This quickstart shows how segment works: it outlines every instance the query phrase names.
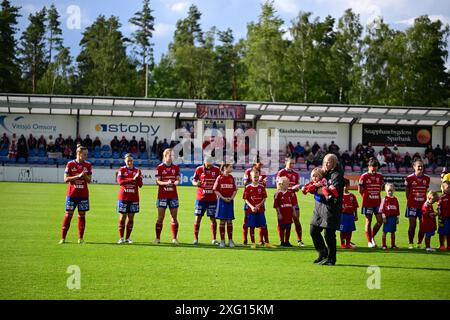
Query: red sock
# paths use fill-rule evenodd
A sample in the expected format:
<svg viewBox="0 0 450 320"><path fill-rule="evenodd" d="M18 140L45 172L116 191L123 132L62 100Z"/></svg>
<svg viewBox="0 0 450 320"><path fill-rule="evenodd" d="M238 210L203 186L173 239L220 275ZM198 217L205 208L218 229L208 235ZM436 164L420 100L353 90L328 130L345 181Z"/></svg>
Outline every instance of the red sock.
<svg viewBox="0 0 450 320"><path fill-rule="evenodd" d="M247 214L244 215L243 232L243 239L244 241L248 241L248 233L247 218L248 218Z"/></svg>
<svg viewBox="0 0 450 320"><path fill-rule="evenodd" d="M250 229L250 234L251 242L254 243L255 243L255 241L254 228L252 227L248 228Z"/></svg>
<svg viewBox="0 0 450 320"><path fill-rule="evenodd" d="M421 230L419 230L418 235L418 244L421 244L425 235Z"/></svg>
<svg viewBox="0 0 450 320"><path fill-rule="evenodd" d="M120 238L123 238L124 236L125 225L125 221L123 220L119 220L119 232Z"/></svg>
<svg viewBox="0 0 450 320"><path fill-rule="evenodd" d="M194 237L197 241L198 239L200 227L200 224L198 223L194 223Z"/></svg>
<svg viewBox="0 0 450 320"><path fill-rule="evenodd" d="M367 242L372 242L372 229L369 227L368 227L366 232L366 236Z"/></svg>
<svg viewBox="0 0 450 320"><path fill-rule="evenodd" d="M155 227L156 237L158 239L160 239L160 237L163 227L163 223L157 222L156 223Z"/></svg>
<svg viewBox="0 0 450 320"><path fill-rule="evenodd" d="M78 215L78 229L79 239L83 239L85 228L86 222L85 215Z"/></svg>
<svg viewBox="0 0 450 320"><path fill-rule="evenodd" d="M62 227L62 234L61 238L64 239L66 238L68 230L69 230L71 222L71 220L73 216L73 214L70 214L66 212L66 213L63 220Z"/></svg>
<svg viewBox="0 0 450 320"><path fill-rule="evenodd" d="M392 247L396 246L395 239L396 241L395 234L396 233L391 233L391 243Z"/></svg>
<svg viewBox="0 0 450 320"><path fill-rule="evenodd" d="M260 228L259 231L259 242L262 243L264 242L264 236L262 230L262 228Z"/></svg>
<svg viewBox="0 0 450 320"><path fill-rule="evenodd" d="M345 245L346 236L346 232L340 232L340 235L341 245Z"/></svg>
<svg viewBox="0 0 450 320"><path fill-rule="evenodd" d="M414 238L415 228L413 228L410 226L408 230L408 236L410 245L411 244L414 242Z"/></svg>
<svg viewBox="0 0 450 320"><path fill-rule="evenodd" d="M289 226L285 228L285 235L284 239L286 243L288 243L290 238L291 228L291 226Z"/></svg>
<svg viewBox="0 0 450 320"><path fill-rule="evenodd" d="M133 229L133 222L128 221L126 228L126 239L130 239L131 234Z"/></svg>
<svg viewBox="0 0 450 320"><path fill-rule="evenodd" d="M233 238L233 226L232 222L228 222L227 225L227 230L228 240L232 240Z"/></svg>
<svg viewBox="0 0 450 320"><path fill-rule="evenodd" d="M214 240L216 240L217 230L217 223L213 222L212 224L211 222L211 226L212 238Z"/></svg>
<svg viewBox="0 0 450 320"><path fill-rule="evenodd" d="M268 231L267 227L264 227L260 229L260 233L262 229L262 231L263 239L265 243L269 243Z"/></svg>
<svg viewBox="0 0 450 320"><path fill-rule="evenodd" d="M178 227L178 223L171 223L172 238L175 239L177 239Z"/></svg>
<svg viewBox="0 0 450 320"><path fill-rule="evenodd" d="M297 237L298 241L302 241L302 227L300 223L299 224L295 226Z"/></svg>
<svg viewBox="0 0 450 320"><path fill-rule="evenodd" d="M431 238L426 237L425 240L425 242L426 248L430 248L430 242Z"/></svg>
<svg viewBox="0 0 450 320"><path fill-rule="evenodd" d="M383 233L382 238L382 245L383 247L387 247L386 238L387 234L386 236L386 233Z"/></svg>
<svg viewBox="0 0 450 320"><path fill-rule="evenodd" d="M372 238L373 240L381 227L381 224L376 223L373 228L372 233Z"/></svg>
<svg viewBox="0 0 450 320"><path fill-rule="evenodd" d="M350 246L351 242L352 232L348 232L347 235L347 239L346 237L347 242L346 245L349 246Z"/></svg>
<svg viewBox="0 0 450 320"><path fill-rule="evenodd" d="M220 235L220 239L224 241L225 239L225 225L224 221L223 223L221 222L219 227Z"/></svg>
<svg viewBox="0 0 450 320"><path fill-rule="evenodd" d="M281 244L282 243L286 242L285 241L285 229L281 228L280 225L277 225L277 229Z"/></svg>

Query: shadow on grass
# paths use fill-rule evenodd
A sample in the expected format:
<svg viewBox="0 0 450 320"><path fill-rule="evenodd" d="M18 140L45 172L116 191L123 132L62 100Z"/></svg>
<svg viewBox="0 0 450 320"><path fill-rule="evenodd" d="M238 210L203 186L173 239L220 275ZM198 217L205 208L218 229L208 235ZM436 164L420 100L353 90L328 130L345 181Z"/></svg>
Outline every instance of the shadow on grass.
<svg viewBox="0 0 450 320"><path fill-rule="evenodd" d="M394 269L398 269L417 270L438 271L445 271L450 272L450 269L442 268L421 267L417 267L399 266L395 266L375 265L381 269L383 268ZM349 264L341 264L337 263L334 267L352 267L368 269L369 265Z"/></svg>
<svg viewBox="0 0 450 320"><path fill-rule="evenodd" d="M290 248L281 247L277 245L273 248L266 248L261 245L257 245L256 249L252 249L249 245L235 244L235 248L223 247L218 247L220 246L206 243L200 243L196 245L188 243L180 243L176 245L169 242L165 243L156 244L152 242L133 242L133 244L118 244L114 242L104 242L86 241L83 245L87 246L92 245L108 245L122 247L134 246L147 247L176 248L199 249L231 250L270 251L290 252L295 251L299 252L304 251L316 251L314 247L310 245L303 247L294 246ZM337 249L338 255L349 253L364 253L401 254L423 254L427 255L450 256L450 251L446 251L442 252L438 251L431 253L426 252L425 249L410 249L404 248L383 250L380 248L371 248L359 247L356 249ZM65 245L70 244L79 246L79 244L75 242L66 242Z"/></svg>

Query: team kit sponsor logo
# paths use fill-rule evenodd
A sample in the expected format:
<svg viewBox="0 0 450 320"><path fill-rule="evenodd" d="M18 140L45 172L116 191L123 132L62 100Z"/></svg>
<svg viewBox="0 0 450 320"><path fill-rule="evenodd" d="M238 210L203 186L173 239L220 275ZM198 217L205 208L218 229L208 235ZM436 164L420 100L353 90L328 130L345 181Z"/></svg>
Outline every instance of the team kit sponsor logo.
<svg viewBox="0 0 450 320"><path fill-rule="evenodd" d="M151 136L156 136L160 128L160 125L147 125L141 122L138 124L132 124L122 123L116 124L112 123L108 124L103 124L99 123L95 125L95 131L98 132L121 133L149 134Z"/></svg>

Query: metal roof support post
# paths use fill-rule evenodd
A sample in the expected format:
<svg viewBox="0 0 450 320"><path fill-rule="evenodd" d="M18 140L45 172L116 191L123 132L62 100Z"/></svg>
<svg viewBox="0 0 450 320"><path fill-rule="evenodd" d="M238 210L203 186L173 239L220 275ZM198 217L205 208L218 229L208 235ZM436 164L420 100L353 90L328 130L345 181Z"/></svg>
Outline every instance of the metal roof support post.
<svg viewBox="0 0 450 320"><path fill-rule="evenodd" d="M450 121L449 121L444 125L443 130L443 137L442 144L442 148L444 151L447 143L446 138L447 130L450 125Z"/></svg>
<svg viewBox="0 0 450 320"><path fill-rule="evenodd" d="M349 138L348 147L349 153L352 149L352 133L353 125L356 123L357 119L358 118L353 118L351 122L349 124Z"/></svg>

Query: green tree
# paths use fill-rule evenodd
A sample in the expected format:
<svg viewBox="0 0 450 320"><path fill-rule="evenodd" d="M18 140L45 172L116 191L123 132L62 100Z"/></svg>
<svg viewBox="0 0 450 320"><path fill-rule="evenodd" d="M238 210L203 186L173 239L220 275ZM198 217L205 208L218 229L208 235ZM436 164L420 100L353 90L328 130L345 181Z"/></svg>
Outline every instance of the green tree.
<svg viewBox="0 0 450 320"><path fill-rule="evenodd" d="M247 69L247 81L248 99L259 100L279 101L284 99L285 71L284 73L285 61L286 41L283 40L284 31L282 30L283 20L276 16L276 12L274 6L273 1L266 1L261 7L261 13L257 23L248 23L247 30L247 39L245 57L243 61Z"/></svg>
<svg viewBox="0 0 450 320"><path fill-rule="evenodd" d="M149 70L151 71L154 65L153 48L153 44L151 43L151 39L153 35L154 29L154 18L152 14L153 10L150 9L150 0L144 0L142 9L134 14L134 17L129 20L129 22L136 26L137 30L133 34L133 41L137 49L137 53L140 59L139 62L140 71L139 71L142 76L142 95L144 95L146 91L145 90L147 66L149 66Z"/></svg>
<svg viewBox="0 0 450 320"><path fill-rule="evenodd" d="M46 18L46 7L34 14L30 14L28 18L30 22L26 30L22 33L19 52L23 77L26 82L26 91L36 92L38 80L42 77L47 67L47 63L45 45L45 38L46 30L45 26ZM29 88L31 84L31 91Z"/></svg>
<svg viewBox="0 0 450 320"><path fill-rule="evenodd" d="M428 16L422 16L415 19L414 25L406 30L407 62L405 66L407 70L405 103L409 105L434 106L441 106L445 104L448 98L448 88L449 78L445 66L445 62L448 56L447 45L447 40L450 32L449 25L444 26L440 20L432 22Z"/></svg>
<svg viewBox="0 0 450 320"><path fill-rule="evenodd" d="M0 92L16 92L20 90L20 68L19 63L16 57L17 47L17 43L15 39L15 34L17 30L16 26L17 24L17 18L20 17L19 12L20 7L11 6L10 0L3 0L0 9L0 48L1 46L0 55Z"/></svg>
<svg viewBox="0 0 450 320"><path fill-rule="evenodd" d="M107 19L101 14L92 25L87 27L80 42L81 51L77 58L78 65L80 86L83 88L83 93L88 95L115 96L135 96L139 95L139 89L137 89L137 77L136 66L129 58L126 53L126 41L119 29L121 26L117 17L113 16Z"/></svg>
<svg viewBox="0 0 450 320"><path fill-rule="evenodd" d="M47 27L48 31L48 36L47 40L48 44L48 63L53 62L54 54L54 50L59 51L62 49L63 45L62 31L60 27L61 23L60 22L60 15L53 3L49 9L48 8L47 15L47 19L48 23Z"/></svg>

